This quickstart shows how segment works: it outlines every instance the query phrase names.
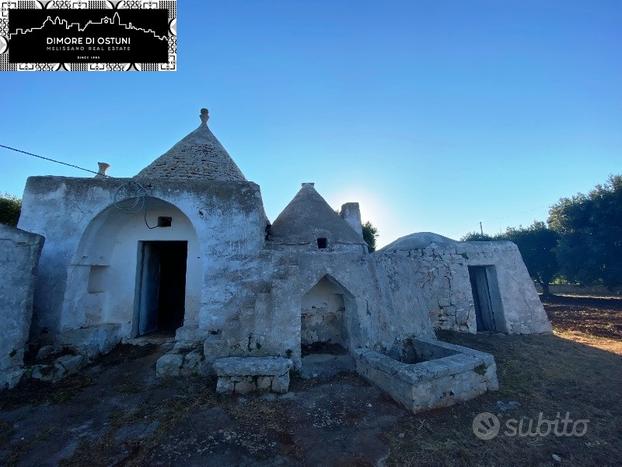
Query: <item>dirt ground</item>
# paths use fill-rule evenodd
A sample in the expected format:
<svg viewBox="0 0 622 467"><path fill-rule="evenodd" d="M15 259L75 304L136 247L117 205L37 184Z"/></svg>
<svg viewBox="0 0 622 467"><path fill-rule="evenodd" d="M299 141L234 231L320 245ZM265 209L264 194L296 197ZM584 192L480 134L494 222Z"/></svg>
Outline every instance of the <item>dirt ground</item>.
<svg viewBox="0 0 622 467"><path fill-rule="evenodd" d="M354 374L342 374L329 380L302 380L294 377L289 394L239 397L217 396L213 378L155 379L154 363L166 349L153 346L121 346L77 375L57 384L27 384L0 395L0 465L323 465L578 465L621 465L622 406L619 402L622 386L622 357L607 346L621 341L620 303L562 297L545 304L556 333L546 336L466 335L442 332L440 338L495 354L501 390L446 409L412 415ZM481 440L472 433L473 417L482 412L494 413L503 424L512 419L537 422L538 416L554 421L557 415L588 420L585 436L512 436L503 431L493 440Z"/></svg>
<svg viewBox="0 0 622 467"><path fill-rule="evenodd" d="M545 308L554 326L554 333L561 337L583 343L608 351L622 355L622 298L605 297L571 296L557 296L544 299Z"/></svg>

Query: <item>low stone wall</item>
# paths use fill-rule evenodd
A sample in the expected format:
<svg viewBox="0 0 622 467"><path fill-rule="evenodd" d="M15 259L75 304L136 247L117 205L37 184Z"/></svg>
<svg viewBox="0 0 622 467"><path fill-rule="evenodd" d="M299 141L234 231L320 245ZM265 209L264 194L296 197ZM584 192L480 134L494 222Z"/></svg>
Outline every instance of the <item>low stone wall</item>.
<svg viewBox="0 0 622 467"><path fill-rule="evenodd" d="M39 258L44 241L42 236L0 224L0 283L0 317L2 324L0 328L0 389L15 386L19 381L23 372L23 357L26 344L28 340L32 316L33 304L34 282Z"/></svg>
<svg viewBox="0 0 622 467"><path fill-rule="evenodd" d="M294 363L289 359L277 357L230 357L216 360L213 365L218 377L217 392L224 393L237 393L242 394L259 391L281 393L287 393L289 386L289 371Z"/></svg>
<svg viewBox="0 0 622 467"><path fill-rule="evenodd" d="M385 391L395 400L414 413L436 408L445 407L479 396L489 390L498 390L495 360L492 355L455 345L433 340L420 340L414 343L423 356L431 359L415 363L404 362L375 351L360 349L356 353L357 372L365 378ZM438 358L434 355L447 355Z"/></svg>

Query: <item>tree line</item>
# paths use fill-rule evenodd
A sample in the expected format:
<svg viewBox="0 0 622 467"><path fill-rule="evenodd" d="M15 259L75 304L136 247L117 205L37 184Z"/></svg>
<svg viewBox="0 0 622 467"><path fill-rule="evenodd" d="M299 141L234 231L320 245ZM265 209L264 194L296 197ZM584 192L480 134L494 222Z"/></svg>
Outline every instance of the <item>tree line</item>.
<svg viewBox="0 0 622 467"><path fill-rule="evenodd" d="M505 232L498 235L489 235L477 233L469 233L460 240L467 241L490 240L508 240L517 244L532 279L541 285L545 295L550 294L549 285L555 280L582 285L602 285L609 288L622 285L622 175L611 175L605 184L598 185L587 194L580 193L568 198L562 198L550 208L547 222L535 221L531 226L508 227Z"/></svg>
<svg viewBox="0 0 622 467"><path fill-rule="evenodd" d="M16 226L18 222L21 210L21 200L18 198L9 194L0 194L0 223L9 225Z"/></svg>

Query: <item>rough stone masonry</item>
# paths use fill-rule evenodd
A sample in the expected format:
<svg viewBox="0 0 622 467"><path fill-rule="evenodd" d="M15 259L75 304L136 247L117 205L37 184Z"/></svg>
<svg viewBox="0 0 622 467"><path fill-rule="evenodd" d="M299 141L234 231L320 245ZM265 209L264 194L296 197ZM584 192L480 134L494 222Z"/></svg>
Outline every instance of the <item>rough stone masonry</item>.
<svg viewBox="0 0 622 467"><path fill-rule="evenodd" d="M0 224L0 295L0 315L2 322L0 329L0 388L11 388L19 382L23 372L23 360L25 348L28 340L33 309L33 296L36 270L44 240L42 236L34 234Z"/></svg>

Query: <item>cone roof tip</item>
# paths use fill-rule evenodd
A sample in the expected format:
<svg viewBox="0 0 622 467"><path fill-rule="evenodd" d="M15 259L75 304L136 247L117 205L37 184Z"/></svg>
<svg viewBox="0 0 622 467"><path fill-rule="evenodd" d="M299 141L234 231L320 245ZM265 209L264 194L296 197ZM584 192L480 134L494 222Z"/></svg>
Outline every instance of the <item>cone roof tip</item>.
<svg viewBox="0 0 622 467"><path fill-rule="evenodd" d="M209 110L206 108L201 108L200 113L201 126L202 125L207 125L207 121L209 120Z"/></svg>

